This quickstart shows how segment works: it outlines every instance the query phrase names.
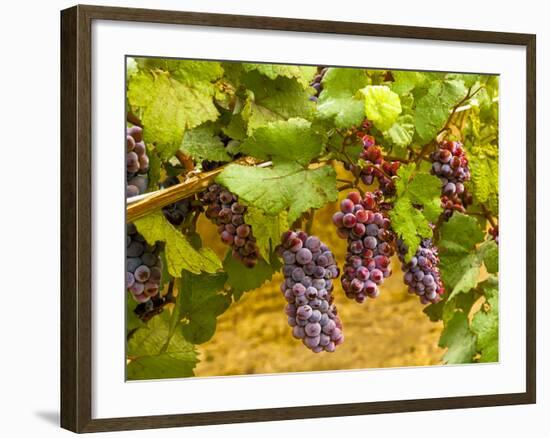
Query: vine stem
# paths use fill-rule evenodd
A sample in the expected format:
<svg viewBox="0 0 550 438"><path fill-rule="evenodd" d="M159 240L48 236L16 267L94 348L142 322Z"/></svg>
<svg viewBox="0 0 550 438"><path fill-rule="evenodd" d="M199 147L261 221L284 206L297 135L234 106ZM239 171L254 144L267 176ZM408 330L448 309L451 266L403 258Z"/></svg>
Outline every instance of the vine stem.
<svg viewBox="0 0 550 438"><path fill-rule="evenodd" d="M352 183L349 183L339 187L338 188L339 193L341 191L342 191L353 188L356 186Z"/></svg>
<svg viewBox="0 0 550 438"><path fill-rule="evenodd" d="M484 204L480 204L482 210L485 217L493 228L494 228L498 225L497 224L487 208Z"/></svg>

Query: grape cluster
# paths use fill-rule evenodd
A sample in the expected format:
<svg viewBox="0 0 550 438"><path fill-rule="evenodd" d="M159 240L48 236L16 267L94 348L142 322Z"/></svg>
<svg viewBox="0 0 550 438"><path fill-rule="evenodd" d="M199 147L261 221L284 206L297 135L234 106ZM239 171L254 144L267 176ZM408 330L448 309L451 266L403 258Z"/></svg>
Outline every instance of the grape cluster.
<svg viewBox="0 0 550 438"><path fill-rule="evenodd" d="M160 249L159 245L148 245L143 237L138 233L134 224L130 223L127 227L126 266L126 287L131 293L135 300L141 303L145 302L158 294L162 273L162 262L159 256Z"/></svg>
<svg viewBox="0 0 550 438"><path fill-rule="evenodd" d="M369 185L373 184L375 179L378 181L380 190L386 195L391 195L395 194L395 184L394 179L400 166L400 161L386 161L383 156L381 148L375 144L375 138L369 135L359 132L363 146L359 158L365 162L363 166L352 164L345 164L346 169L351 171L357 177L359 177L364 184ZM371 123L367 121L363 123L363 127L368 129Z"/></svg>
<svg viewBox="0 0 550 438"><path fill-rule="evenodd" d="M464 182L469 181L471 176L465 151L461 143L456 141L445 141L440 144L438 149L431 154L432 167L431 172L440 178L442 187L441 203L444 210L444 217L448 219L451 217L454 211L464 212L467 206L473 202L471 194L465 189Z"/></svg>
<svg viewBox="0 0 550 438"><path fill-rule="evenodd" d="M147 301L141 302L135 307L134 312L143 322L147 322L153 317L163 312L165 305L170 302L173 303L176 301L172 298L172 300L165 296L157 295L152 297Z"/></svg>
<svg viewBox="0 0 550 438"><path fill-rule="evenodd" d="M148 184L147 173L149 166L149 159L146 153L145 143L143 141L143 129L137 126L133 126L126 129L127 149L126 161L127 167L126 190L126 197L133 197L145 192Z"/></svg>
<svg viewBox="0 0 550 438"><path fill-rule="evenodd" d="M376 298L379 294L379 287L385 279L391 275L390 258L394 252L394 235L391 229L391 221L380 207L382 203L382 192L367 192L364 198L357 192L350 192L340 205L340 211L333 215L333 222L338 228L338 236L347 239L348 244L346 260L341 281L347 297L353 299L359 303L363 303L367 297Z"/></svg>
<svg viewBox="0 0 550 438"><path fill-rule="evenodd" d="M329 68L322 68L314 78L310 84L310 86L314 88L316 92L309 99L314 102L317 102L320 94L322 90L322 83L321 85L322 80L328 69Z"/></svg>
<svg viewBox="0 0 550 438"><path fill-rule="evenodd" d="M162 208L162 211L165 217L172 225L177 226L181 225L190 211L191 209L191 201L186 198L169 205ZM161 184L161 188L166 188L170 187L179 183L178 177L169 177Z"/></svg>
<svg viewBox="0 0 550 438"><path fill-rule="evenodd" d="M498 224L489 229L489 233L498 246L499 243L499 228Z"/></svg>
<svg viewBox="0 0 550 438"><path fill-rule="evenodd" d="M409 293L418 295L422 304L435 303L439 302L445 291L441 278L439 267L439 259L438 252L431 239L423 239L415 254L408 263L405 260L405 255L408 250L407 244L398 239L399 258L402 263L402 269L404 273L404 282L408 287Z"/></svg>
<svg viewBox="0 0 550 438"><path fill-rule="evenodd" d="M207 190L201 193L200 198L201 202L206 206L206 217L218 226L218 231L223 242L231 246L233 250L232 255L246 266L250 268L254 267L258 261L259 251L251 226L245 223L244 215L247 210L246 206L238 202L237 196L217 184L209 185Z"/></svg>
<svg viewBox="0 0 550 438"><path fill-rule="evenodd" d="M316 237L301 231L296 232L288 231L282 235L282 243L279 250L284 262L283 271L285 279L281 286L281 291L284 295L287 303L285 310L294 337L302 341L305 346L316 353L324 351L334 352L337 345L343 344L344 339L341 321L337 314L337 310L334 304L333 287L333 280L338 277L339 271L331 251Z"/></svg>

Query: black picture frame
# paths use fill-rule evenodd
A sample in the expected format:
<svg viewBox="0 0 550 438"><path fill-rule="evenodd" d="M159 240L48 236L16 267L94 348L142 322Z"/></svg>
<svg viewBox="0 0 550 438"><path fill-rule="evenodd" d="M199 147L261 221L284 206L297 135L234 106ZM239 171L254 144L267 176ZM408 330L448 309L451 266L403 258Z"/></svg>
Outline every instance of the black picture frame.
<svg viewBox="0 0 550 438"><path fill-rule="evenodd" d="M525 34L419 27L219 14L89 6L79 5L61 12L61 310L61 426L75 432L92 432L297 419L507 405L536 403L536 165L536 35ZM526 102L527 187L526 236L527 303L526 334L526 391L522 393L500 394L312 406L118 418L92 419L92 325L91 192L92 168L91 145L91 70L91 25L94 20L105 20L304 32L499 44L525 46L527 55L526 70L527 85Z"/></svg>

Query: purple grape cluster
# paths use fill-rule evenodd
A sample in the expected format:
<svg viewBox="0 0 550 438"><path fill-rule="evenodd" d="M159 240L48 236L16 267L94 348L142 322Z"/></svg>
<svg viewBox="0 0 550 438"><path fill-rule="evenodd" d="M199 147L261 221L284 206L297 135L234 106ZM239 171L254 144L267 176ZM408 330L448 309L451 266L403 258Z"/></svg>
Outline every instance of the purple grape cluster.
<svg viewBox="0 0 550 438"><path fill-rule="evenodd" d="M376 298L379 294L379 287L387 277L391 276L390 258L394 253L394 235L391 229L391 221L380 208L382 192L367 192L364 198L357 192L350 192L340 205L341 210L333 215L333 222L338 228L338 235L342 238L347 239L348 244L346 260L341 281L344 290L347 297L363 304L367 297Z"/></svg>
<svg viewBox="0 0 550 438"><path fill-rule="evenodd" d="M213 184L205 191L201 193L200 198L201 202L206 206L206 217L218 226L218 231L222 241L232 247L232 255L243 263L247 267L251 268L255 266L258 260L259 252L255 237L253 235L251 226L245 223L244 213L248 210L246 206L238 202L237 196L217 184Z"/></svg>
<svg viewBox="0 0 550 438"><path fill-rule="evenodd" d="M314 88L315 90L315 94L311 96L310 97L309 99L314 102L317 102L320 94L322 90L322 80L328 69L329 68L321 68L314 78L310 84L310 86Z"/></svg>
<svg viewBox="0 0 550 438"><path fill-rule="evenodd" d="M127 149L126 161L127 167L126 190L126 197L133 197L145 192L148 184L147 172L149 167L149 159L146 152L145 144L143 141L143 129L137 126L133 126L126 129Z"/></svg>
<svg viewBox="0 0 550 438"><path fill-rule="evenodd" d="M467 191L464 185L471 177L467 158L462 143L455 141L445 141L440 144L438 149L431 154L432 167L431 172L440 178L442 187L441 203L444 210L444 215L447 219L451 217L454 211L464 212L467 205L472 204L472 196Z"/></svg>
<svg viewBox="0 0 550 438"><path fill-rule="evenodd" d="M142 303L148 301L159 293L159 289L162 273L162 261L159 256L160 250L160 245L149 245L145 240L138 232L134 224L130 223L127 227L126 264L126 287L136 301Z"/></svg>
<svg viewBox="0 0 550 438"><path fill-rule="evenodd" d="M332 293L333 287L333 280L339 276L339 270L335 262L332 252L316 236L309 236L303 231L288 231L282 235L282 242L279 250L284 262L283 271L285 279L281 286L281 291L284 295L287 303L285 310L294 337L302 341L305 346L316 353L324 351L334 352L337 346L343 343L344 339L341 320L338 316Z"/></svg>
<svg viewBox="0 0 550 438"><path fill-rule="evenodd" d="M181 225L189 213L191 209L191 203L190 199L186 198L169 205L162 208L162 211L165 217L172 225L177 226ZM170 187L179 183L178 177L169 177L161 184L161 188L166 188Z"/></svg>
<svg viewBox="0 0 550 438"><path fill-rule="evenodd" d="M407 244L398 239L399 258L402 263L402 269L404 273L404 281L408 288L409 293L418 295L422 304L435 303L439 302L445 290L439 269L439 259L437 247L434 246L431 239L423 239L415 254L407 264L404 257L408 250Z"/></svg>

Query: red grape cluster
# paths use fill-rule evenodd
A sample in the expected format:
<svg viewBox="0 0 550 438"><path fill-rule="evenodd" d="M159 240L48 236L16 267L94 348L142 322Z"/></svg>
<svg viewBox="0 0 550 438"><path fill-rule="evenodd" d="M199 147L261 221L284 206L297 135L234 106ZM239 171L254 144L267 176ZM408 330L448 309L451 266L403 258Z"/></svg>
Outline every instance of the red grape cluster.
<svg viewBox="0 0 550 438"><path fill-rule="evenodd" d="M244 215L247 210L246 206L238 202L237 196L217 184L212 184L208 189L201 193L200 198L201 202L207 206L205 214L214 224L218 225L218 231L223 242L231 246L233 250L232 255L246 266L250 268L254 267L258 261L259 251L251 226L245 223Z"/></svg>
<svg viewBox="0 0 550 438"><path fill-rule="evenodd" d="M133 197L145 192L148 184L147 173L149 166L149 159L146 152L145 144L143 141L143 129L137 126L133 126L126 129L127 153L126 157L127 171L126 198Z"/></svg>
<svg viewBox="0 0 550 438"><path fill-rule="evenodd" d="M462 143L455 141L444 141L439 146L438 150L432 153L430 157L432 164L432 173L440 178L442 187L442 191L441 202L444 209L444 215L447 219L451 217L454 211L464 212L467 206L473 202L471 194L465 189L464 182L469 181L471 176L467 158Z"/></svg>
<svg viewBox="0 0 550 438"><path fill-rule="evenodd" d="M394 239L390 220L380 207L382 199L382 192L367 192L364 198L357 192L350 192L340 205L341 211L333 214L333 222L338 228L338 236L347 239L348 244L346 260L343 270L342 285L347 297L353 299L359 303L363 303L367 297L376 298L379 294L379 287L385 279L391 275L390 258L394 253L393 243Z"/></svg>
<svg viewBox="0 0 550 438"><path fill-rule="evenodd" d="M407 264L404 257L408 250L407 244L398 239L399 257L402 263L402 269L404 273L404 282L408 287L409 293L418 295L422 304L435 303L439 302L445 290L441 277L439 269L439 259L438 252L431 239L423 239L415 254Z"/></svg>
<svg viewBox="0 0 550 438"><path fill-rule="evenodd" d="M366 134L361 136L361 140L363 144L363 149L358 157L366 162L363 166L346 164L346 168L352 172L355 176L360 178L364 184L369 185L373 184L375 179L378 181L380 190L386 195L391 195L395 194L395 184L394 179L400 166L400 161L386 161L383 156L381 148L375 144L375 138ZM363 124L364 127L369 127L368 122ZM360 131L359 135L364 134Z"/></svg>
<svg viewBox="0 0 550 438"><path fill-rule="evenodd" d="M281 291L284 295L287 303L285 310L288 317L288 323L292 328L293 336L302 341L305 346L316 353L324 351L334 352L337 345L343 344L344 338L341 321L337 314L337 310L334 304L333 285L332 281L338 277L339 271L331 251L316 237L301 231L296 232L288 231L282 235L282 241L279 251L284 261L283 272L285 279L281 286Z"/></svg>
<svg viewBox="0 0 550 438"><path fill-rule="evenodd" d="M148 245L143 237L138 233L134 224L130 223L127 227L126 264L126 287L131 293L135 300L142 303L147 301L158 294L162 273L162 261L159 255L160 249L160 245Z"/></svg>

